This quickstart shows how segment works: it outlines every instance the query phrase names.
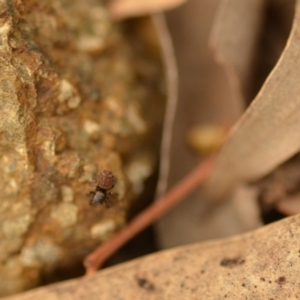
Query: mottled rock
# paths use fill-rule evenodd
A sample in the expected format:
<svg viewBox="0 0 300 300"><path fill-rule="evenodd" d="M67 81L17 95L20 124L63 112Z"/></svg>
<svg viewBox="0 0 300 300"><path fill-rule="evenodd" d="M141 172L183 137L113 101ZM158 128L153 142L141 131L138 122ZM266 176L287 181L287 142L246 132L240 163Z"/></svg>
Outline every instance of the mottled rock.
<svg viewBox="0 0 300 300"><path fill-rule="evenodd" d="M102 2L97 0L80 1L63 0L31 1L9 0L0 2L0 172L1 176L0 221L0 278L0 296L20 291L37 285L44 271L48 274L57 267L80 259L99 242L103 241L124 224L127 210L136 193L136 189L151 172L156 159L146 160L146 166L140 157L156 157L160 136L154 134L160 131L164 106L164 98L161 92L162 71L158 51L147 51L147 46L134 32L130 24L114 24L110 19ZM90 206L87 194L91 189L90 185L101 169L111 170L118 179L113 191L118 194L118 201L108 210L104 205L96 208ZM142 173L141 177L125 174L133 166Z"/></svg>

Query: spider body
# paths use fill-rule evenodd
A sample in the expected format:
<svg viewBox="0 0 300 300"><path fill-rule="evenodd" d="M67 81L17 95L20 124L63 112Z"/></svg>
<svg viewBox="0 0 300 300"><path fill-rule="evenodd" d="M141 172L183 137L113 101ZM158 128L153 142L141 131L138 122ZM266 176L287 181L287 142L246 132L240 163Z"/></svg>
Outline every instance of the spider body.
<svg viewBox="0 0 300 300"><path fill-rule="evenodd" d="M107 190L112 189L116 183L116 178L112 172L108 170L104 170L100 172L97 178L97 185L100 189Z"/></svg>
<svg viewBox="0 0 300 300"><path fill-rule="evenodd" d="M90 193L92 196L90 200L90 204L93 206L98 206L103 204L104 203L105 203L107 195L105 194L106 193L100 190L96 190L96 191Z"/></svg>
<svg viewBox="0 0 300 300"><path fill-rule="evenodd" d="M116 183L116 178L112 172L108 170L104 170L99 173L99 174L97 178L95 189L95 190L88 193L92 196L90 199L90 205L95 206L99 206L105 203L107 207L110 207L113 203L113 199L116 195L115 193L111 193L109 190L113 188Z"/></svg>

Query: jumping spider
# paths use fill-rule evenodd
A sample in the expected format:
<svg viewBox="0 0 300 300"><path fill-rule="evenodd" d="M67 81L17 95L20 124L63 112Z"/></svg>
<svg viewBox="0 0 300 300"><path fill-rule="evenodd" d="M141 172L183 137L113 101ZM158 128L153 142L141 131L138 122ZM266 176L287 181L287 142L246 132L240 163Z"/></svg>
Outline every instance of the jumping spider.
<svg viewBox="0 0 300 300"><path fill-rule="evenodd" d="M94 206L98 206L103 204L104 202L106 205L106 207L110 207L114 203L113 199L115 198L116 194L108 191L111 189L115 186L116 182L116 178L112 172L108 170L104 170L99 173L99 174L97 178L95 186L95 190L90 192L91 193L88 194L92 196L90 200L90 205Z"/></svg>

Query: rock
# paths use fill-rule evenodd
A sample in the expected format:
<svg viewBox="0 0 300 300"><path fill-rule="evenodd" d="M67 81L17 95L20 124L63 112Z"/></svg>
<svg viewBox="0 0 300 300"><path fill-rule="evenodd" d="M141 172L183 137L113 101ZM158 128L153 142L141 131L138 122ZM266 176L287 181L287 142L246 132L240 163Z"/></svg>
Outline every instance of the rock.
<svg viewBox="0 0 300 300"><path fill-rule="evenodd" d="M1 176L0 229L1 245L0 296L18 292L37 285L42 275L51 273L59 266L67 265L79 260L99 243L105 240L125 223L126 212L135 195L130 186L140 185L152 170L149 165L154 165L159 143L157 133L162 123L164 96L160 93L162 77L161 64L157 53L141 55L124 32L129 25L115 24L111 21L101 1L70 1L30 1L10 0L0 2L0 114L0 172ZM90 206L87 194L91 189L90 185L100 169L110 169L118 179L113 191L118 194L118 199L112 208ZM126 175L126 169L135 162L138 153L150 159L146 161L138 159L138 164L144 164L149 172L141 178ZM107 230L99 229L99 224L110 224ZM143 51L147 48L145 42L138 45ZM149 102L156 108L150 111L148 107ZM131 39L135 38L132 30Z"/></svg>

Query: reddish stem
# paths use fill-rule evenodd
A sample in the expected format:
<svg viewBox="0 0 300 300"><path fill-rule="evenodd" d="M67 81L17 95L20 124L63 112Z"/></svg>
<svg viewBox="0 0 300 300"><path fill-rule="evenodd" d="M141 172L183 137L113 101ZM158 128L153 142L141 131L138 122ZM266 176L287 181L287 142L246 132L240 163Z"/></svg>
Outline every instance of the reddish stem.
<svg viewBox="0 0 300 300"><path fill-rule="evenodd" d="M184 199L187 195L202 183L209 175L213 165L214 160L211 158L206 160L197 167L163 196L161 197L146 209L138 215L125 227L106 242L98 247L84 259L84 265L86 269L86 275L92 275L98 270L105 261L108 258L113 254L128 241L138 233L153 223Z"/></svg>

